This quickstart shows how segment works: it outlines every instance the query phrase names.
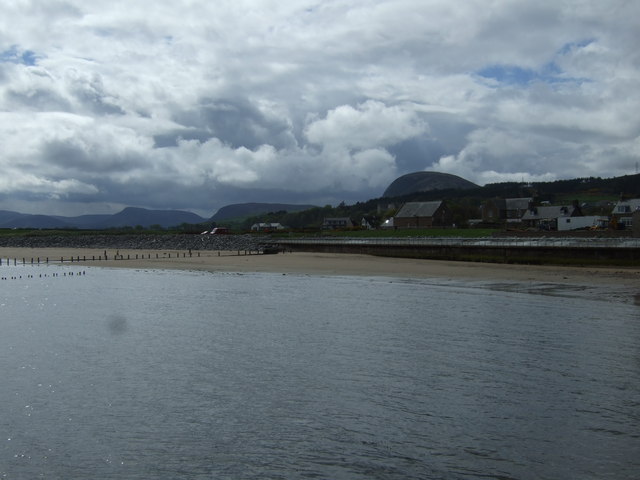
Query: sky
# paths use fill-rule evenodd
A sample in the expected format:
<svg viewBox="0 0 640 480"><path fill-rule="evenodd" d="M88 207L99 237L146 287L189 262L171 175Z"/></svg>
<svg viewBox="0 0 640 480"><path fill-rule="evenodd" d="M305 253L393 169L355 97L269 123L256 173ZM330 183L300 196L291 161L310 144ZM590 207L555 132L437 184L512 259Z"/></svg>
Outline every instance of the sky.
<svg viewBox="0 0 640 480"><path fill-rule="evenodd" d="M249 202L270 202L320 205L357 202L379 197L394 179L409 172L434 171L455 174L481 185L506 181L544 181L593 176L605 178L636 173L640 156L640 3L636 0L223 0L211 1L189 0L4 0L0 22L0 209L70 216L95 213L115 213L126 206L193 211L208 218L224 205Z"/></svg>

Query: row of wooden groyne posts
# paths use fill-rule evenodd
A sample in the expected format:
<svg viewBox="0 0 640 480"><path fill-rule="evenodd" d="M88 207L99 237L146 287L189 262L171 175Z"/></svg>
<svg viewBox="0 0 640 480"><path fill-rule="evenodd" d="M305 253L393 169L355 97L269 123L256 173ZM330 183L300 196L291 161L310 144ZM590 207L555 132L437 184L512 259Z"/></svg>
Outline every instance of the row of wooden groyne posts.
<svg viewBox="0 0 640 480"><path fill-rule="evenodd" d="M190 250L185 252L155 252L154 254L148 253L138 253L134 255L129 253L125 256L117 252L109 256L106 250L102 255L82 255L54 258L47 257L15 258L0 258L0 266L7 265L40 265L88 262L103 261L111 260L122 261L131 260L184 258L201 257L201 251L193 252ZM242 256L245 255L255 255L277 253L273 248L266 248L255 250L238 250L234 252L225 252L224 255ZM216 256L223 256L223 252L218 251Z"/></svg>
<svg viewBox="0 0 640 480"><path fill-rule="evenodd" d="M85 255L55 258L43 257L19 258L0 258L0 266L16 266L60 264L74 264L96 261L116 260L120 261L146 259L158 259L183 258L196 256L201 257L200 252L162 252L164 253L155 252L153 257L151 253L144 254L142 253L133 255L131 254L123 255L116 253L111 256L105 251L103 255L93 255L89 257ZM83 276L86 275L86 271L73 272L51 273L50 275L46 273L39 273L39 278L43 277L47 278ZM252 255L278 252L266 250L238 250L234 252L236 256L247 255ZM10 276L0 276L0 280L22 280L24 275L16 275ZM36 276L28 273L24 278L29 279L36 278ZM222 252L218 251L216 256L222 256ZM232 253L226 252L226 256Z"/></svg>

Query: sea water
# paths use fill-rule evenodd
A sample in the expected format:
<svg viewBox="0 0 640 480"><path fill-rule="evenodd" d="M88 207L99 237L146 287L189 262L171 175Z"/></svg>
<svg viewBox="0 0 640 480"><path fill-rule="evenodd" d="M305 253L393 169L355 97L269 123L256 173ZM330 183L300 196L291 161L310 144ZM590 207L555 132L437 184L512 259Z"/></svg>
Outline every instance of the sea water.
<svg viewBox="0 0 640 480"><path fill-rule="evenodd" d="M49 266L2 266L0 290L0 478L15 479L299 479L637 479L640 471L640 307L630 298L583 292L580 288L535 284L501 284L366 277L214 273Z"/></svg>

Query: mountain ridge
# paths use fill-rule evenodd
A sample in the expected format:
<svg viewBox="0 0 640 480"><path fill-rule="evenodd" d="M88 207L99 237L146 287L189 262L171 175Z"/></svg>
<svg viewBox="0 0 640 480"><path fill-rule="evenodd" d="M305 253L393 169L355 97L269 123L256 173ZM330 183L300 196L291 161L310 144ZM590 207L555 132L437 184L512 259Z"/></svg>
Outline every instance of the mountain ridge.
<svg viewBox="0 0 640 480"><path fill-rule="evenodd" d="M135 227L140 226L146 228L158 225L163 228L170 228L185 224L197 224L214 223L234 218L253 216L271 212L283 211L294 212L312 208L314 205L299 205L275 203L247 203L228 205L220 208L211 218L202 217L192 212L177 210L154 210L137 207L126 207L121 211L114 214L90 214L70 217L56 215L28 214L0 209L0 228L6 229L19 228L60 229L74 229L97 230L113 228Z"/></svg>
<svg viewBox="0 0 640 480"><path fill-rule="evenodd" d="M422 171L405 174L395 179L387 188L381 197L397 197L419 192L424 192L438 190L461 189L470 189L479 187L480 186L463 178L456 175L441 172Z"/></svg>
<svg viewBox="0 0 640 480"><path fill-rule="evenodd" d="M147 228L154 225L158 225L164 228L174 227L184 223L195 224L206 222L206 219L192 212L177 210L152 210L136 207L127 207L115 214L99 214L70 217L52 215L28 214L4 210L0 210L0 228L43 228L48 229L59 228L64 229L68 228L85 229L102 229L141 226Z"/></svg>

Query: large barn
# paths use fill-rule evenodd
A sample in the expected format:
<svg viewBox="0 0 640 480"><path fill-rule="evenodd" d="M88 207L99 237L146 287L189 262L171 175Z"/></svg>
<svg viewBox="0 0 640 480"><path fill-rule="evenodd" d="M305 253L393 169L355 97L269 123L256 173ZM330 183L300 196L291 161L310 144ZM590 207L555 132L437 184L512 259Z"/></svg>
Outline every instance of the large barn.
<svg viewBox="0 0 640 480"><path fill-rule="evenodd" d="M397 228L423 228L443 226L448 226L452 225L452 215L450 210L444 201L431 201L429 202L409 202L404 204L394 218L394 226Z"/></svg>

